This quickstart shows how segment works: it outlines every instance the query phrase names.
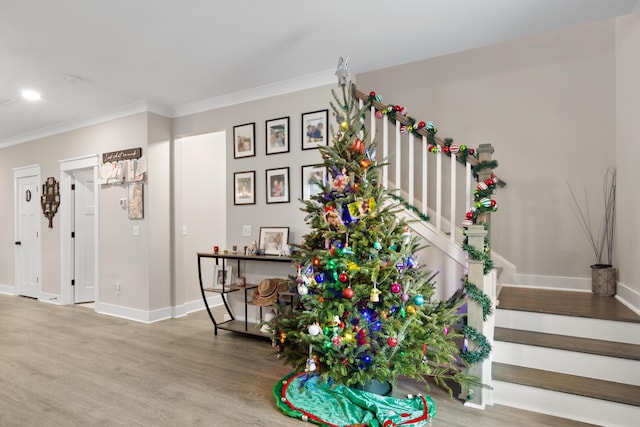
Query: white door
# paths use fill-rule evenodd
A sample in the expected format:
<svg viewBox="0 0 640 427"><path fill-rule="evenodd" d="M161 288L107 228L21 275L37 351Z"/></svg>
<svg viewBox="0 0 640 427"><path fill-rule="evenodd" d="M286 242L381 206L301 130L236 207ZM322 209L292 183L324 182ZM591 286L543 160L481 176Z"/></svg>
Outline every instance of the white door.
<svg viewBox="0 0 640 427"><path fill-rule="evenodd" d="M74 196L73 223L75 228L72 232L74 237L73 242L74 276L73 280L74 286L74 303L90 302L95 300L95 267L94 263L95 257L95 202L93 169L86 169L74 172L75 191L72 192Z"/></svg>
<svg viewBox="0 0 640 427"><path fill-rule="evenodd" d="M36 298L40 296L41 289L40 278L39 245L40 197L38 176L27 176L16 178L16 198L17 214L15 247L16 251L16 294Z"/></svg>

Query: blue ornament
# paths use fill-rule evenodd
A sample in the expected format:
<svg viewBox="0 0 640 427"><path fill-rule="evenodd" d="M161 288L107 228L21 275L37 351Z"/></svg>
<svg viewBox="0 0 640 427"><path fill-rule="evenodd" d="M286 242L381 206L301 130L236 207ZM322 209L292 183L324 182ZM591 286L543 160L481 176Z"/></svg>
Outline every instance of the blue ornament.
<svg viewBox="0 0 640 427"><path fill-rule="evenodd" d="M380 331L380 330L382 326L380 321L375 321L377 322L373 322L369 327L371 331L375 332Z"/></svg>
<svg viewBox="0 0 640 427"><path fill-rule="evenodd" d="M424 297L421 295L416 295L414 298L414 303L419 306L423 305L424 303Z"/></svg>
<svg viewBox="0 0 640 427"><path fill-rule="evenodd" d="M413 257L408 257L406 262L406 266L410 268L414 268L418 265Z"/></svg>
<svg viewBox="0 0 640 427"><path fill-rule="evenodd" d="M370 364L371 362L371 356L367 354L365 354L362 359L365 364Z"/></svg>
<svg viewBox="0 0 640 427"><path fill-rule="evenodd" d="M382 246L380 242L376 241L375 243L374 241L373 247L374 245L374 249L379 250L383 247Z"/></svg>
<svg viewBox="0 0 640 427"><path fill-rule="evenodd" d="M318 283L323 283L324 281L324 275L321 273L315 275L315 281Z"/></svg>

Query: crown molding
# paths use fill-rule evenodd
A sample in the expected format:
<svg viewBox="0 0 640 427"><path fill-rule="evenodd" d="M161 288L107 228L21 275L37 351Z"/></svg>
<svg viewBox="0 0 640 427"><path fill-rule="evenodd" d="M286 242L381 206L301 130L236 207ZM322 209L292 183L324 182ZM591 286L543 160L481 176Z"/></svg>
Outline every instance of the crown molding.
<svg viewBox="0 0 640 427"><path fill-rule="evenodd" d="M312 88L336 83L335 70L332 69L288 80L249 89L193 102L178 105L173 108L173 118L180 117L229 106L294 92Z"/></svg>

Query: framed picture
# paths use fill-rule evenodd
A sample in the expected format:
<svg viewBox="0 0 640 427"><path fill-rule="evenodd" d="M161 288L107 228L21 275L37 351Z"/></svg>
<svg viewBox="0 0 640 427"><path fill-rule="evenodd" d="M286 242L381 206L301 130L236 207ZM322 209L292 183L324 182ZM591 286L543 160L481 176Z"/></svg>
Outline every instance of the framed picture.
<svg viewBox="0 0 640 427"><path fill-rule="evenodd" d="M234 158L239 158L255 156L255 122L241 125L235 126L234 125L233 132Z"/></svg>
<svg viewBox="0 0 640 427"><path fill-rule="evenodd" d="M275 203L285 203L289 202L289 167L283 167L285 168L270 169L266 170L266 201L268 204Z"/></svg>
<svg viewBox="0 0 640 427"><path fill-rule="evenodd" d="M302 166L302 200L311 200L311 197L319 194L322 190L321 186L327 181L327 171L325 166L321 164L313 165Z"/></svg>
<svg viewBox="0 0 640 427"><path fill-rule="evenodd" d="M260 227L259 244L259 249L264 250L265 255L283 255L288 244L289 227Z"/></svg>
<svg viewBox="0 0 640 427"><path fill-rule="evenodd" d="M282 118L270 120L266 122L266 155L289 152L289 117L284 117Z"/></svg>
<svg viewBox="0 0 640 427"><path fill-rule="evenodd" d="M224 270L222 265L215 265L214 270L214 278L213 289L224 289L222 288L229 290L232 282L232 265L224 265Z"/></svg>
<svg viewBox="0 0 640 427"><path fill-rule="evenodd" d="M320 146L326 146L328 139L327 134L328 109L317 111L302 114L302 150L314 149Z"/></svg>
<svg viewBox="0 0 640 427"><path fill-rule="evenodd" d="M246 171L244 172L238 172L234 173L234 205L246 205L255 204L255 171Z"/></svg>
<svg viewBox="0 0 640 427"><path fill-rule="evenodd" d="M144 194L143 187L143 183L137 183L128 185L128 197L127 201L128 211L128 215L129 219L144 219L144 200L143 196Z"/></svg>

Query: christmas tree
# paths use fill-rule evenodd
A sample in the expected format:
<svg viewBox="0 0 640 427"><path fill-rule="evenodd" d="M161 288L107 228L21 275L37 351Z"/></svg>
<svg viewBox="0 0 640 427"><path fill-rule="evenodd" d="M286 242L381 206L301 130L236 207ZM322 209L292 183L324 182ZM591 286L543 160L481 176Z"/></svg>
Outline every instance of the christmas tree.
<svg viewBox="0 0 640 427"><path fill-rule="evenodd" d="M335 384L358 386L373 380L395 384L401 375L426 382L430 378L450 391L449 385L452 380L465 388L475 380L465 374L465 357L461 348L464 336L463 315L460 308L466 301L466 294L462 289L445 302L434 299L435 274L419 263L416 254L421 247L420 239L410 233L410 225L396 215L402 208L380 183L380 173L385 161L377 162L375 142L370 140L363 125L367 105L360 109L345 76L339 79L341 93L333 92L332 110L336 123L332 128L332 143L320 149L327 171L327 178L316 183L322 191L304 203L303 209L311 229L292 256L297 264L296 286L300 297L300 304L295 309L280 307L279 315L269 322L278 355L296 370L319 375L322 380Z"/></svg>

